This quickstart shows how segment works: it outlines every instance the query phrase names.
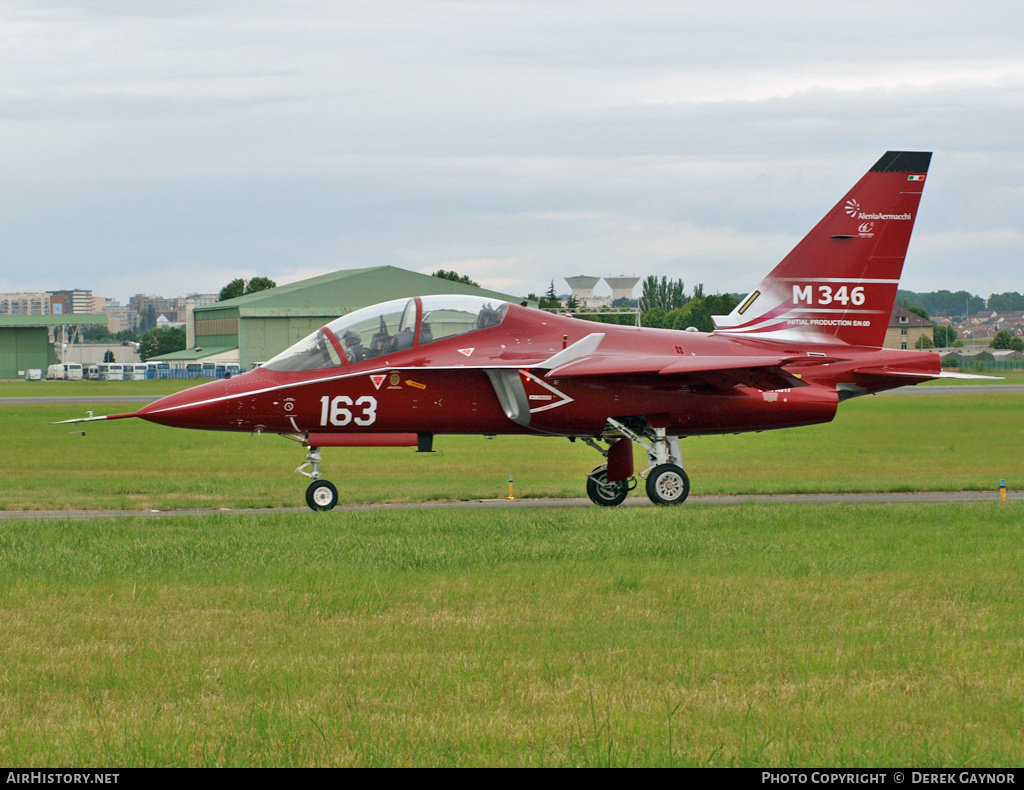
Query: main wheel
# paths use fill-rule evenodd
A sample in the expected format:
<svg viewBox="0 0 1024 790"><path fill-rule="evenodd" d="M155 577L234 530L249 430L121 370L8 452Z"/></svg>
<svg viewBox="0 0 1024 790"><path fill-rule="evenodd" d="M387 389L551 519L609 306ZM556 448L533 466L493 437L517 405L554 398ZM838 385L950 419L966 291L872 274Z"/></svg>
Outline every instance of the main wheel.
<svg viewBox="0 0 1024 790"><path fill-rule="evenodd" d="M685 501L689 493L690 487L689 479L684 470L680 467L673 464L663 464L656 467L647 477L646 486L647 494L653 503L660 505L671 505L680 504Z"/></svg>
<svg viewBox="0 0 1024 790"><path fill-rule="evenodd" d="M591 500L598 505L605 506L617 506L625 500L629 491L629 480L624 480L611 482L607 480L607 465L602 465L593 470L587 478L586 487L587 493Z"/></svg>
<svg viewBox="0 0 1024 790"><path fill-rule="evenodd" d="M331 483L325 480L316 480L308 486L306 493L306 501L309 507L315 511L324 511L332 509L337 504L338 498L337 488Z"/></svg>

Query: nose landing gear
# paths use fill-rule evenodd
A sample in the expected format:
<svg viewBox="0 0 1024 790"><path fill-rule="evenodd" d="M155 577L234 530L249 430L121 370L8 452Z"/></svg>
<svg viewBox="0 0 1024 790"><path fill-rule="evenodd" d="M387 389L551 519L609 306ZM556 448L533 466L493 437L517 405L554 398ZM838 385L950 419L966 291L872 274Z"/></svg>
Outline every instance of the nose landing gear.
<svg viewBox="0 0 1024 790"><path fill-rule="evenodd" d="M295 471L313 480L306 490L306 503L313 511L324 511L331 510L338 503L338 493L336 487L328 481L322 479L319 470L319 464L322 459L319 448L310 446L306 457L307 461L298 467ZM306 467L312 467L310 472L305 471Z"/></svg>

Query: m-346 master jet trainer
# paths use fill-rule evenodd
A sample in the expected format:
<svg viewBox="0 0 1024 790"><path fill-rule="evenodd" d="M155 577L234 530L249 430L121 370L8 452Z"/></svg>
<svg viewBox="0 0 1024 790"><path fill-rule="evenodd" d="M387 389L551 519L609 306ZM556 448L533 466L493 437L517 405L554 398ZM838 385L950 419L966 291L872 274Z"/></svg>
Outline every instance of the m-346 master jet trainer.
<svg viewBox="0 0 1024 790"><path fill-rule="evenodd" d="M255 370L165 397L135 412L88 418L94 420L137 418L180 428L281 434L301 441L308 449L305 463L296 470L312 479L305 498L313 510L328 510L338 502L337 489L320 475L321 447L410 446L429 451L435 435L454 434L558 436L585 442L604 456L604 462L585 476L586 492L597 505L619 505L641 477L650 500L663 506L683 503L691 489L678 442L685 436L760 431L829 422L845 399L946 376L935 353L882 349L931 156L924 152L887 152L793 249L711 333L605 325L474 296L438 295L401 299L361 309L336 319ZM643 445L650 463L638 473L634 467L633 443Z"/></svg>

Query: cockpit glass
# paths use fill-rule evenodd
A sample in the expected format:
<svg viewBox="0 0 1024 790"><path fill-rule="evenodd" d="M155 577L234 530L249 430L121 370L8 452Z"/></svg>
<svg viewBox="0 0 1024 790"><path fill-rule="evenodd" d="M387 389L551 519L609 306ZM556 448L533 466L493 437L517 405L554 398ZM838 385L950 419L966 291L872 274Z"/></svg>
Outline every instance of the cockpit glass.
<svg viewBox="0 0 1024 790"><path fill-rule="evenodd" d="M274 370L283 371L299 371L314 370L341 365L341 359L327 335L322 330L318 330L270 360L264 367Z"/></svg>
<svg viewBox="0 0 1024 790"><path fill-rule="evenodd" d="M425 344L498 325L503 321L508 308L506 302L474 296L443 294L421 297L422 319L418 315L416 299L399 299L361 309L336 319L270 360L264 367L280 371L308 371L356 363L413 348L416 337L416 327L420 324L419 343Z"/></svg>
<svg viewBox="0 0 1024 790"><path fill-rule="evenodd" d="M478 297L453 295L422 296L423 319L419 343L424 344L499 325L504 319L508 306L506 302Z"/></svg>
<svg viewBox="0 0 1024 790"><path fill-rule="evenodd" d="M355 363L411 348L414 342L416 313L415 299L401 299L361 309L332 322L327 326L339 340L350 363Z"/></svg>

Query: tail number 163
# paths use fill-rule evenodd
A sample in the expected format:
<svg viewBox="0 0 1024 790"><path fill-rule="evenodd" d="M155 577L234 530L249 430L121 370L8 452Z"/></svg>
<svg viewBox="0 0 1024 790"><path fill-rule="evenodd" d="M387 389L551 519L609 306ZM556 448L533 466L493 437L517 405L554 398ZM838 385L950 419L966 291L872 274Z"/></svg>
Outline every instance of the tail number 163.
<svg viewBox="0 0 1024 790"><path fill-rule="evenodd" d="M343 395L332 398L324 395L321 399L321 426L331 425L341 427L353 423L360 426L368 426L373 424L376 419L377 399L371 396L364 396L354 399Z"/></svg>

